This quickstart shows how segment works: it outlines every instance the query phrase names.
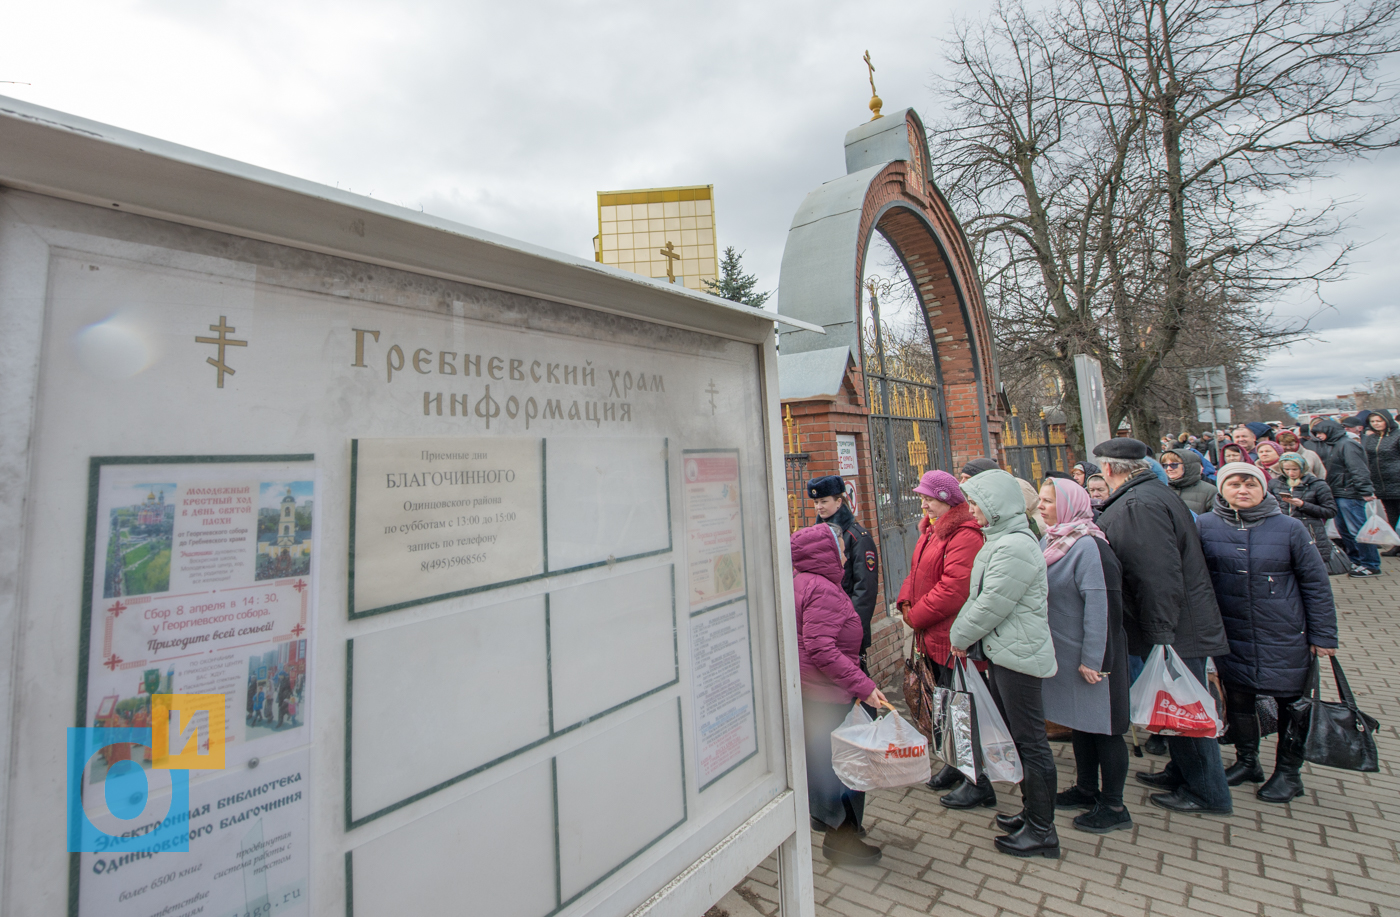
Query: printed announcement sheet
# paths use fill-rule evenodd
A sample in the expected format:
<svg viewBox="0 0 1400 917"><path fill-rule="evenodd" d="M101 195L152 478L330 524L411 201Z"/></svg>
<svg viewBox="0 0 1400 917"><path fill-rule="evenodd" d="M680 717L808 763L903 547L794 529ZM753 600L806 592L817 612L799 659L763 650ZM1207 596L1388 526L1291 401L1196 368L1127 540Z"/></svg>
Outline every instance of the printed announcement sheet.
<svg viewBox="0 0 1400 917"><path fill-rule="evenodd" d="M354 489L352 497L352 568L350 588L352 616L390 610L539 575L544 572L543 485L543 452L540 438L359 439L353 443Z"/></svg>
<svg viewBox="0 0 1400 917"><path fill-rule="evenodd" d="M313 621L317 531L314 465L309 461L225 461L138 464L127 460L99 465L89 535L92 569L88 612L87 727L149 727L154 694L217 694L225 696L226 747L231 759L268 754L308 742L311 691L309 663ZM88 778L98 795L108 762L95 763ZM149 750L133 746L130 753L148 768Z"/></svg>
<svg viewBox="0 0 1400 917"><path fill-rule="evenodd" d="M140 855L133 853L83 853L82 860L79 917L301 917L312 914L309 899L309 752L302 749L260 763L255 769L240 763L215 778L196 782L190 787L188 820L180 813L168 814L169 798L152 793L148 807L189 825L189 851Z"/></svg>
<svg viewBox="0 0 1400 917"><path fill-rule="evenodd" d="M739 451L735 450L697 450L683 452L686 561L690 612L691 682L700 788L704 788L757 751L757 742L745 569Z"/></svg>
<svg viewBox="0 0 1400 917"><path fill-rule="evenodd" d="M739 601L697 613L690 620L690 630L692 691L700 788L705 789L707 785L756 752L757 742L747 601Z"/></svg>
<svg viewBox="0 0 1400 917"><path fill-rule="evenodd" d="M685 451L683 457L686 550L687 554L689 607L698 608L743 595L746 589L744 565L738 451Z"/></svg>

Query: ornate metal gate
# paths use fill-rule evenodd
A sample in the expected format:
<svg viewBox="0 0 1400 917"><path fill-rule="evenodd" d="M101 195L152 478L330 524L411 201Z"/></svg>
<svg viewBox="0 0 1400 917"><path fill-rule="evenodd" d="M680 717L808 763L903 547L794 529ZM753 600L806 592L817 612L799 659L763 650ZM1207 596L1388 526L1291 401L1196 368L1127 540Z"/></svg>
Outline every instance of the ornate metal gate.
<svg viewBox="0 0 1400 917"><path fill-rule="evenodd" d="M870 439L876 492L875 499L886 603L892 603L909 571L912 552L918 538L918 523L922 516L920 500L912 491L922 474L931 468L947 468L949 458L946 433L942 422L940 386L926 372L886 353L880 324L878 299L873 288L870 292L871 313L874 320L874 351L864 362L865 397L869 410Z"/></svg>
<svg viewBox="0 0 1400 917"><path fill-rule="evenodd" d="M1068 473L1070 465L1068 449L1063 432L1059 430L1052 430L1046 422L1043 411L1038 420L1027 423L1019 417L1014 406L1011 410L1011 416L1004 425L1002 443L1011 473L1037 485L1044 479L1045 472L1054 470Z"/></svg>

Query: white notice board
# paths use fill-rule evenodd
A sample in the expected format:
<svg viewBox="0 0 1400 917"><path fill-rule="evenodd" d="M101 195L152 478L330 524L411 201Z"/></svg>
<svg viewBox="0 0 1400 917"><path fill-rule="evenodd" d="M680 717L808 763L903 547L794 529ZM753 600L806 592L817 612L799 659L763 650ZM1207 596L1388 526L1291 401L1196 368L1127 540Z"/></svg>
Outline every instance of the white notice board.
<svg viewBox="0 0 1400 917"><path fill-rule="evenodd" d="M319 189L98 125L57 129L67 116L51 112L0 131L0 267L15 352L35 354L5 394L0 450L18 475L0 502L20 524L20 548L0 558L13 588L0 607L0 640L20 666L10 685L45 685L3 703L6 871L0 912L56 916L169 912L379 915L460 914L464 887L483 913L526 917L700 914L776 848L785 862L785 913L811 913L802 744L783 725L801 719L792 608L771 317L342 194ZM135 743L83 765L84 799L114 835L144 836L141 819L189 824L190 845L117 864L100 852L70 852L54 775L65 774L67 729L149 724L156 693L222 696L225 767L188 772L188 805ZM86 182L154 196L146 205L96 206ZM114 776L151 781L139 807L107 792ZM52 168L41 194L16 187L15 170Z"/></svg>

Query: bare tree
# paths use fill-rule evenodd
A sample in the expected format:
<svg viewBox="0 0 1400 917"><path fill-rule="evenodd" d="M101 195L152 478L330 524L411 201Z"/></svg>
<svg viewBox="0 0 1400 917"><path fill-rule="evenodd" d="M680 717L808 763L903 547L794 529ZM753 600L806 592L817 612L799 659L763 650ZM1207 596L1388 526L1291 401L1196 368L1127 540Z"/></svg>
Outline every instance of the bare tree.
<svg viewBox="0 0 1400 917"><path fill-rule="evenodd" d="M933 128L935 156L981 258L1003 362L1018 370L1012 378L1030 378L1047 369L1058 376L1075 446L1081 442L1072 355L1089 352L1103 362L1113 426L1128 416L1144 441L1155 441L1163 408L1175 416L1184 408L1183 371L1189 364L1225 362L1243 379L1267 350L1299 338L1307 328L1275 322L1268 306L1299 284L1318 284L1341 276L1349 247L1337 241L1344 222L1337 203L1291 204L1297 191L1324 174L1330 163L1397 143L1396 89L1375 79L1379 62L1396 48L1397 0L1310 2L1226 0L1067 0L1035 15L1006 4L950 41L946 71L938 86L952 114Z"/></svg>

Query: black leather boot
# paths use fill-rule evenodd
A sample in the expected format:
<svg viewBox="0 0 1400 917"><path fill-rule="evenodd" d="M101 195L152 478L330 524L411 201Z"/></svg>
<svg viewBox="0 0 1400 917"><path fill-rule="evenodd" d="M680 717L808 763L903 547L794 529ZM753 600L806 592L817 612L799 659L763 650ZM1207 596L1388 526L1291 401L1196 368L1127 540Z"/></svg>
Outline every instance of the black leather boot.
<svg viewBox="0 0 1400 917"><path fill-rule="evenodd" d="M1245 783L1263 783L1265 779L1259 760L1257 742L1253 750L1247 750L1240 745L1236 745L1236 761L1225 770L1227 784L1232 787Z"/></svg>
<svg viewBox="0 0 1400 917"><path fill-rule="evenodd" d="M1010 835L996 837L993 842L999 851L1017 857L1041 856L1058 860L1060 853L1059 841L1054 824L1056 776L1053 771L1045 774L1027 775L1022 785L1026 798L1022 826Z"/></svg>
<svg viewBox="0 0 1400 917"><path fill-rule="evenodd" d="M946 807L956 809L970 809L978 806L995 807L997 803L995 792L990 781L986 776L982 775L975 784L965 781L961 786L940 798L940 803Z"/></svg>
<svg viewBox="0 0 1400 917"><path fill-rule="evenodd" d="M841 825L826 832L822 846L822 851L826 858L835 864L856 866L873 865L883 857L880 848L864 843L858 835L856 826L848 820Z"/></svg>
<svg viewBox="0 0 1400 917"><path fill-rule="evenodd" d="M995 823L997 827L1009 834L1020 830L1024 824L1025 811L1023 810L1013 815L1007 815L998 813L995 817Z"/></svg>
<svg viewBox="0 0 1400 917"><path fill-rule="evenodd" d="M1267 802L1282 804L1304 794L1305 789L1299 772L1304 761L1302 745L1296 740L1291 717L1280 717L1276 762L1273 774L1256 793L1257 798Z"/></svg>
<svg viewBox="0 0 1400 917"><path fill-rule="evenodd" d="M950 765L945 765L927 784L930 789L937 791L952 789L965 780L961 771Z"/></svg>
<svg viewBox="0 0 1400 917"><path fill-rule="evenodd" d="M1260 738L1260 727L1254 710L1252 706L1246 714L1232 712L1227 714L1230 737L1236 749L1236 762L1226 769L1227 785L1234 787L1246 782L1255 783L1264 783L1264 775L1258 757Z"/></svg>

